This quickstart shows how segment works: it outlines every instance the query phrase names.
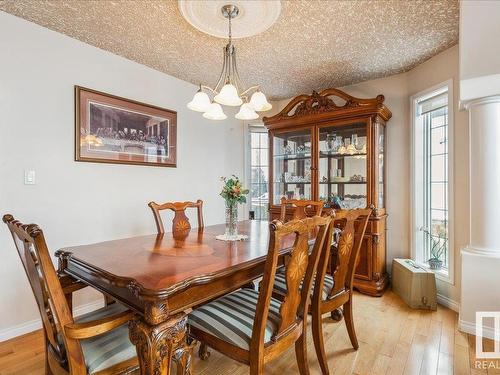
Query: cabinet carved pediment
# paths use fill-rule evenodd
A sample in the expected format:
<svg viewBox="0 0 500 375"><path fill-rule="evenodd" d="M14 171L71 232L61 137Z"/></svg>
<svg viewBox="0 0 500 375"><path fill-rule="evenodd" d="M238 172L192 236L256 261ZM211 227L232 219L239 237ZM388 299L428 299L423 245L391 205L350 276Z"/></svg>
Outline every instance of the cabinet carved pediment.
<svg viewBox="0 0 500 375"><path fill-rule="evenodd" d="M264 117L263 121L267 124L273 124L286 120L309 119L313 120L318 115L326 114L343 113L346 117L358 115L361 113L369 113L378 114L387 121L392 115L391 113L383 103L385 99L383 95L379 95L375 98L367 99L356 98L340 90L331 87L320 92L313 91L311 95L300 95L291 100L283 110L274 116L270 117ZM341 100L335 100L337 98Z"/></svg>

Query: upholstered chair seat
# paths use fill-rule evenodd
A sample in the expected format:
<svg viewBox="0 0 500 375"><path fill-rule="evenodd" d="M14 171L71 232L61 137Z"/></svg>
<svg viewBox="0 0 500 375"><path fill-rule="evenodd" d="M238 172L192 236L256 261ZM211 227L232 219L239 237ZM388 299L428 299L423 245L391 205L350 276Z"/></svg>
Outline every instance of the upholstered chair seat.
<svg viewBox="0 0 500 375"><path fill-rule="evenodd" d="M251 375L264 375L264 364L282 355L289 347L294 346L300 375L309 375L306 339L307 315L310 299L309 293L325 238L331 239L331 217L322 217L316 216L300 220L293 220L285 224L274 220L269 227L270 232L267 256L259 291L244 288L194 309L188 316L190 337L203 343L239 362L249 365ZM282 302L272 296L275 275L285 248L289 256L284 269L288 283L288 293ZM309 253L309 242L312 238L314 242L313 250ZM299 288L302 282L304 287Z"/></svg>
<svg viewBox="0 0 500 375"><path fill-rule="evenodd" d="M259 292L251 289L242 289L213 301L194 310L189 316L189 325L241 348L245 350L249 350L253 327L256 311ZM270 341L273 333L277 330L280 318L279 311L281 302L271 297L269 313L265 329L264 340L265 344Z"/></svg>
<svg viewBox="0 0 500 375"><path fill-rule="evenodd" d="M273 291L281 296L285 296L287 294L287 290L285 276L285 271L282 267L282 269L277 270L275 278L274 288ZM324 280L322 292L322 299L327 300L330 293L333 288L334 284L334 280L331 275L327 274ZM311 292L314 290L315 279L313 285Z"/></svg>
<svg viewBox="0 0 500 375"><path fill-rule="evenodd" d="M120 326L104 334L87 339L80 340L87 370L89 374L104 370L118 364L132 359L136 357L136 349L129 339L129 331L127 323ZM108 306L80 316L75 319L75 323L79 324L94 321L128 311L127 308L117 302Z"/></svg>
<svg viewBox="0 0 500 375"><path fill-rule="evenodd" d="M139 365L135 347L129 340L128 322L133 318L134 313L118 303L109 304L105 307L76 318L73 317L70 300L64 289L71 291L74 283L56 273L42 230L35 224L26 225L14 219L12 215L3 215L3 220L7 225L12 235L15 246L31 286L40 314L43 326L45 341L45 375L97 375L130 374L138 369Z"/></svg>

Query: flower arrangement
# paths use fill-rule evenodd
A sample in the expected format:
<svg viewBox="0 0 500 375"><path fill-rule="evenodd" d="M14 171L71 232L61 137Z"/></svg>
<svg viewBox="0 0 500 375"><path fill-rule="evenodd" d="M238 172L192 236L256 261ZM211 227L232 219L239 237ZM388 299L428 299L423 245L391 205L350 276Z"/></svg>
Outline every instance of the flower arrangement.
<svg viewBox="0 0 500 375"><path fill-rule="evenodd" d="M239 203L246 203L246 196L249 192L249 190L243 187L241 182L237 176L233 175L232 174L231 178L221 177L221 179L224 183L222 190L220 194L226 201L226 206L231 207L235 206Z"/></svg>

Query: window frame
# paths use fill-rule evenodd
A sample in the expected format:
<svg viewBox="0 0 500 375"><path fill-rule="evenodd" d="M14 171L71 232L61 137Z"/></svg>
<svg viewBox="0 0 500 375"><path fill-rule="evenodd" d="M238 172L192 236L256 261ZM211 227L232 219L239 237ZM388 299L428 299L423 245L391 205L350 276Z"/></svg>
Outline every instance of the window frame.
<svg viewBox="0 0 500 375"><path fill-rule="evenodd" d="M259 133L268 133L267 129L263 123L251 123L245 125L245 137L244 141L245 145L245 165L244 169L245 177L245 187L251 190L251 183L252 185L251 176L251 149L252 151L251 142L251 136L252 130L257 129ZM247 203L245 205L245 217L248 218L251 205L251 199L250 194L247 199ZM270 165L268 159L268 174L267 178L269 179L269 171ZM269 216L269 203L267 208ZM269 186L269 180L268 183Z"/></svg>
<svg viewBox="0 0 500 375"><path fill-rule="evenodd" d="M417 197L419 187L417 186L416 155L417 123L416 114L417 106L422 99L432 96L435 92L447 90L448 102L448 132L447 136L448 148L448 166L447 170L448 176L448 272L441 270L432 270L435 274L437 279L448 283L454 286L455 262L454 231L454 133L454 102L453 79L449 79L415 94L410 97L410 117L411 131L410 139L411 157L410 164L411 174L410 179L411 199L410 206L411 210L410 221L410 236L411 258L420 265L430 270L428 264L422 262L419 258L422 251L418 249L416 232L417 233L422 225L418 220Z"/></svg>

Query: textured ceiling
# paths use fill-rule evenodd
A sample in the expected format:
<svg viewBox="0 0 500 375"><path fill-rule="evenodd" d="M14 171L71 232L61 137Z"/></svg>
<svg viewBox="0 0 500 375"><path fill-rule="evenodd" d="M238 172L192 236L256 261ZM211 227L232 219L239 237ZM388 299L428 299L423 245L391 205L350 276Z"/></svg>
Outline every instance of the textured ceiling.
<svg viewBox="0 0 500 375"><path fill-rule="evenodd" d="M262 34L235 41L240 75L246 85L261 84L262 90L272 99L286 98L329 87L338 87L406 71L458 42L458 0L408 0L308 1L282 1L282 12L277 22ZM15 15L187 81L214 85L220 72L224 40L201 33L188 24L180 14L177 1L81 0L38 1L34 0L0 0L0 9Z"/></svg>

